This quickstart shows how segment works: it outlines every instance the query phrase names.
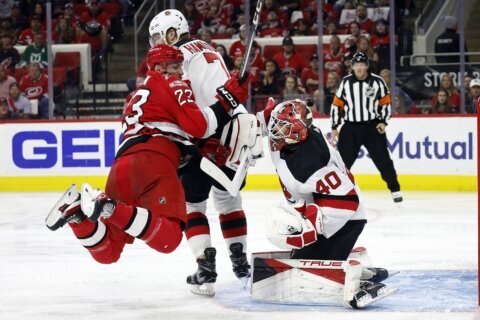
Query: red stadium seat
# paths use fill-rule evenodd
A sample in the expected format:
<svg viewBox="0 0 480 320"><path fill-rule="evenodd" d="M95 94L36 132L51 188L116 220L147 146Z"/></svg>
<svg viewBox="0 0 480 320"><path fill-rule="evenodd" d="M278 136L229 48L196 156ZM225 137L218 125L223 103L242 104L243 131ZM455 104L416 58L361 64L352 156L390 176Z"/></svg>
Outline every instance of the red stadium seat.
<svg viewBox="0 0 480 320"><path fill-rule="evenodd" d="M67 77L67 68L63 67L54 67L52 72L53 76L53 85L63 90Z"/></svg>
<svg viewBox="0 0 480 320"><path fill-rule="evenodd" d="M309 61L312 55L317 53L317 45L309 44L307 45L295 45L295 51L303 56L308 61Z"/></svg>
<svg viewBox="0 0 480 320"><path fill-rule="evenodd" d="M102 7L104 11L113 16L120 17L121 11L121 7L119 3L102 3Z"/></svg>
<svg viewBox="0 0 480 320"><path fill-rule="evenodd" d="M88 10L86 4L79 3L75 3L77 4L74 4L74 12L77 16L81 16L80 15Z"/></svg>
<svg viewBox="0 0 480 320"><path fill-rule="evenodd" d="M281 52L281 45L266 45L264 48L263 55L266 60L268 60L272 59L275 54L279 52Z"/></svg>
<svg viewBox="0 0 480 320"><path fill-rule="evenodd" d="M67 71L72 71L75 81L78 81L78 75L80 63L80 52L58 52L55 54L54 63L54 68L59 67L63 67L67 69Z"/></svg>

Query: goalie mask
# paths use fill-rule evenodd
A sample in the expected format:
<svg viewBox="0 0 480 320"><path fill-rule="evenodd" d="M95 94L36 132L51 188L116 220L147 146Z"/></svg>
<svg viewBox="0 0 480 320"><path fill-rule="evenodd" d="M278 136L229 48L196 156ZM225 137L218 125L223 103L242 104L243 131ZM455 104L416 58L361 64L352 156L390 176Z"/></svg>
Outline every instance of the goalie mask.
<svg viewBox="0 0 480 320"><path fill-rule="evenodd" d="M305 102L298 99L293 100L288 100L277 105L271 113L268 125L268 132L270 147L272 151L278 151L284 148L285 146L299 143L305 141L308 135L308 129L312 122L312 114L310 110L306 105Z"/></svg>
<svg viewBox="0 0 480 320"><path fill-rule="evenodd" d="M188 23L184 15L180 11L173 9L168 9L161 12L152 19L149 26L149 30L150 38L149 40L152 47L158 44L158 40L162 39L164 43L169 44L174 44L179 41L180 37L184 34L189 34L189 28ZM175 33L175 37L172 39L167 38L167 33L171 30Z"/></svg>

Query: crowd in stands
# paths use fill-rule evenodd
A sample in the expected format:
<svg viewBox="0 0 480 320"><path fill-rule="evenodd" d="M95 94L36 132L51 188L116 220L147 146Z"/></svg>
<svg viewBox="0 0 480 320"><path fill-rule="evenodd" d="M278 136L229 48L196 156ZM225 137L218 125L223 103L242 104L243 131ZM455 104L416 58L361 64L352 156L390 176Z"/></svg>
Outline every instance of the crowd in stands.
<svg viewBox="0 0 480 320"><path fill-rule="evenodd" d="M281 50L272 55L268 48L262 48L255 42L250 70L251 74L255 108L261 108L267 97L271 95L284 99L296 97L309 99L317 114L329 114L331 102L342 77L350 72L350 59L355 52L364 52L370 59L370 71L381 75L390 87L390 38L388 16L389 0L327 0L323 5L323 27L319 29L317 25L317 1L303 0L299 1L287 0L265 0L259 19L259 29L256 36L261 38L274 37L283 37ZM245 50L246 34L244 4L244 0L187 0L181 10L187 19L193 36L200 38L215 47L221 54L228 69L234 72L240 68ZM396 85L395 109L394 114L427 112L434 113L454 113L459 111L460 99L451 87L446 88L452 108L437 108L437 94L432 97L431 108L427 111L419 110L406 92ZM319 59L316 53L316 45L313 51L304 46L295 46L295 36L319 35L330 35L330 41L323 46L323 75L319 73ZM397 13L408 16L413 5L413 0L402 2ZM227 51L225 47L216 43L215 39L237 39ZM319 79L322 75L324 86L323 92L319 92ZM472 93L468 89L467 104L472 102ZM136 74L143 74L146 69L141 67ZM251 1L251 10L254 9L256 1Z"/></svg>
<svg viewBox="0 0 480 320"><path fill-rule="evenodd" d="M2 119L6 117L35 118L48 118L48 81L47 70L48 66L46 20L46 1L40 0L13 1L9 0L3 0L0 12L0 99L5 100L9 108L9 113L0 115ZM65 44L88 43L91 47L91 53L94 63L97 55L108 48L110 41L119 34L122 27L120 17L126 10L128 0L114 1L101 1L95 0L79 1L51 0L52 10L52 44ZM57 97L63 91L68 73L72 72L75 76L73 82L78 82L78 66L72 70L57 65L56 57L52 57L54 61L53 81L55 89L54 93ZM23 53L19 52L14 46L24 46ZM22 98L27 97L29 102Z"/></svg>

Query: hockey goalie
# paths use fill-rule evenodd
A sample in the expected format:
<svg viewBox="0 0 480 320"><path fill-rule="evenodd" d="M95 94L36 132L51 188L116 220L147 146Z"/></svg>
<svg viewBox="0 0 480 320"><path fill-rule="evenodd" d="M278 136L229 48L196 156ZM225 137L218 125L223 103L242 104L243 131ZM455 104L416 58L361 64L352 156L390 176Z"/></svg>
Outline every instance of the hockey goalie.
<svg viewBox="0 0 480 320"><path fill-rule="evenodd" d="M352 308L362 308L395 292L381 282L389 276L388 270L381 268L373 268L365 248L353 248L366 223L366 215L360 197L360 191L353 176L345 166L334 144L313 125L311 113L303 100L289 100L276 105L271 97L265 109L256 115L265 126L270 146L271 157L284 192L287 203L269 210L265 224L267 237L275 246L292 251L253 254L252 298L256 300L281 303L320 304L341 303Z"/></svg>

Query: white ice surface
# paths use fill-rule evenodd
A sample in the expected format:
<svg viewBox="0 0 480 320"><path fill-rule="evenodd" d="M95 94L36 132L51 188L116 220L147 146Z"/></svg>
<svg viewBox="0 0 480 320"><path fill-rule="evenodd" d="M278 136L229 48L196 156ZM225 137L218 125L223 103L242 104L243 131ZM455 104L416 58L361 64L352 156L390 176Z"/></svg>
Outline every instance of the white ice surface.
<svg viewBox="0 0 480 320"><path fill-rule="evenodd" d="M332 309L315 306L289 306L263 305L250 301L248 291L243 291L240 283L234 276L219 227L218 217L213 210L209 211L213 243L218 249L217 264L218 277L216 297L208 298L191 294L185 284L185 277L196 269L196 265L185 239L174 253L166 255L155 252L140 241L126 247L119 262L112 265L99 265L78 242L68 226L53 233L44 226L44 217L61 193L0 193L0 319L69 319L201 319L236 320L263 319L274 320L319 319L326 320L343 319L410 319L449 320L480 319L480 309L476 307L476 296L471 294L465 303L470 305L466 312L426 311L435 297L416 293L415 284L409 283L408 270L449 270L452 275L458 270L477 271L477 197L475 193L404 192L405 202L401 208L395 207L388 192L364 192L369 221L357 244L367 247L375 265L405 271L393 278L411 294L412 307L408 309L410 296L404 294L401 307L385 300L384 308L356 311L340 308ZM275 249L265 238L263 228L264 211L283 197L279 192L243 192L244 206L247 215L249 232L248 253ZM453 289L462 288L476 293L476 280L464 284L462 278L453 281L437 278ZM463 309L447 299L439 303ZM438 281L425 272L425 280Z"/></svg>

